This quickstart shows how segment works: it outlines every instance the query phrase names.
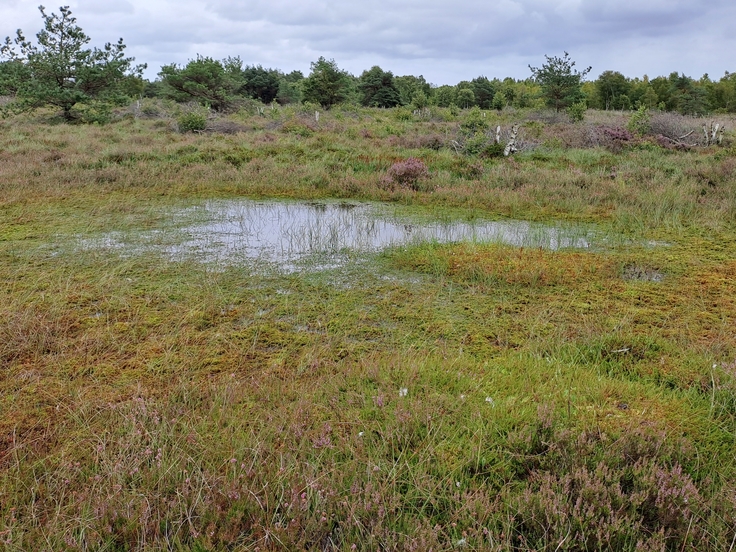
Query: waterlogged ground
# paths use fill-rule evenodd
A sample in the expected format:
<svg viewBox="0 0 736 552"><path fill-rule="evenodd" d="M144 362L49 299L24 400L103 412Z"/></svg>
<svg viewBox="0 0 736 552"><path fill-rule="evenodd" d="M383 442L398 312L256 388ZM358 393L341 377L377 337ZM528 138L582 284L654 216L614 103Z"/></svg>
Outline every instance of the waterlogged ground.
<svg viewBox="0 0 736 552"><path fill-rule="evenodd" d="M0 242L4 288L0 350L4 447L1 534L8 550L42 549L50 532L50 550L95 548L165 550L169 541L186 550L555 549L571 530L614 549L660 550L668 540L693 551L702 539L729 548L736 503L731 474L736 418L736 261L721 239L665 235L666 242L621 239L594 226L485 220L475 212L442 213L377 203L213 199L176 206L163 203L126 210L52 209L37 215L35 225ZM582 500L595 504L593 515L578 510Z"/></svg>
<svg viewBox="0 0 736 552"><path fill-rule="evenodd" d="M232 135L175 133L166 121L136 119L99 127L0 122L0 216L0 549L65 551L446 550L684 551L733 549L736 521L736 168L732 148L671 151L643 141L622 150L562 145L595 129L533 120L525 130L549 136L548 144L506 160L459 155L442 141L455 137L460 120L398 120L390 110L329 111L316 127L292 109L261 116L237 115L241 131ZM417 189L381 187L391 163L411 156L423 159L432 176ZM519 113L487 114L507 126ZM624 127L624 114L597 114Z"/></svg>
<svg viewBox="0 0 736 552"><path fill-rule="evenodd" d="M171 211L165 214L160 228L142 230L130 227L126 232L114 231L80 239L81 248L118 251L122 256L140 253L157 253L174 260L195 259L215 267L233 265L270 266L289 271L299 268L333 268L391 247L432 243L493 243L552 250L565 249L585 249L611 242L611 238L595 232L593 225L573 224L548 224L514 220L491 221L475 218L466 222L446 217L438 219L425 209L398 209L387 204L343 201L297 202L235 199L208 201L196 206Z"/></svg>

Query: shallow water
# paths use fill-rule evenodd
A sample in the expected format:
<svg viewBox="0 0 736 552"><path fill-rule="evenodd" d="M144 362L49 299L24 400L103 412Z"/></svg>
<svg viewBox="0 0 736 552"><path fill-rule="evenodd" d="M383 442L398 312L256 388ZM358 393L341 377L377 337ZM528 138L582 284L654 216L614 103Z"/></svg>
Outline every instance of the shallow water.
<svg viewBox="0 0 736 552"><path fill-rule="evenodd" d="M87 242L87 247L129 250L157 250L176 259L196 257L205 262L229 265L260 261L289 270L305 267L315 268L341 266L347 259L391 247L422 242L498 242L517 246L553 249L570 248L588 249L594 237L591 227L551 225L514 220L494 221L451 221L398 215L390 206L376 203L341 202L293 202L238 199L213 201L171 213L172 227L144 232L134 237L115 232Z"/></svg>

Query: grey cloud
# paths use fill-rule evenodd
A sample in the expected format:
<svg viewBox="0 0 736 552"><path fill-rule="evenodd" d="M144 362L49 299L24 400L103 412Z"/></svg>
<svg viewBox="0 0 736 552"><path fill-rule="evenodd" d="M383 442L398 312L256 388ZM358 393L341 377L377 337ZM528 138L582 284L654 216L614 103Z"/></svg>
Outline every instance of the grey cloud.
<svg viewBox="0 0 736 552"><path fill-rule="evenodd" d="M539 66L545 54L556 55L568 50L580 66L594 65L594 73L610 68L629 74L683 72L721 74L732 61L727 53L736 46L729 24L736 20L736 4L731 0L620 0L467 0L458 3L445 0L365 0L358 2L331 0L207 0L125 0L117 1L79 0L72 6L80 24L94 40L107 41L122 36L139 62L149 62L148 77L154 77L163 63L185 63L198 53L218 58L239 54L246 63L257 63L286 70L297 68L308 73L309 63L321 55L336 59L339 65L357 74L376 63L399 74L403 72L422 73L439 84L479 75L528 77L528 64ZM11 34L20 26L31 36L41 26L36 7L29 2L0 2L0 36Z"/></svg>
<svg viewBox="0 0 736 552"><path fill-rule="evenodd" d="M98 15L102 15L122 13L134 14L134 7L128 0L108 1L102 2L95 0L77 0L75 11Z"/></svg>

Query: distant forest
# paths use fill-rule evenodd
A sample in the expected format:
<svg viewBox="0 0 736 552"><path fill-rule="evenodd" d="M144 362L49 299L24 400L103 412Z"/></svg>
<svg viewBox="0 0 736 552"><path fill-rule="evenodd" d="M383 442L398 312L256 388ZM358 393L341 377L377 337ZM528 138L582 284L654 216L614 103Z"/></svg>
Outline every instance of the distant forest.
<svg viewBox="0 0 736 552"><path fill-rule="evenodd" d="M590 68L578 72L566 51L563 57L546 57L546 63L539 68L530 67L530 77L522 80L481 76L452 85L433 86L421 75L396 76L378 66L365 70L358 76L341 69L335 61L322 57L312 63L309 75L246 64L237 56L219 60L200 55L183 65L174 64L164 65L153 82L143 78L144 65L133 65L134 59L126 56L122 39L101 49L87 47L90 39L77 24L68 7L62 7L59 14L48 14L40 7L45 28L37 34L38 45L28 41L20 30L14 40L8 37L0 47L0 95L14 98L3 107L4 112L20 112L44 106L57 106L68 121L79 117L79 105L100 112L135 98L147 97L199 103L217 111L235 110L248 101L285 104L304 103L326 108L344 103L383 108L402 106L422 109L429 106L490 109L552 107L558 111L569 108L611 110L651 109L697 116L713 113L736 112L736 73L727 73L716 81L705 74L699 80L674 71L668 76L630 78L617 71L606 70L596 80L585 80Z"/></svg>
<svg viewBox="0 0 736 552"><path fill-rule="evenodd" d="M218 60L209 57L199 56L184 65L171 64L162 67L156 80L150 81L136 75L128 75L125 87L128 96L172 99L179 102L196 101L218 111L232 110L244 99L257 100L265 104L311 103L327 108L340 103L352 103L375 107L409 106L420 109L429 106L492 109L541 107L546 104L540 83L532 75L524 80L492 78L481 76L452 85L434 86L421 75L396 76L376 65L357 76L340 69L335 61L322 58L313 63L310 75L306 76L300 71L285 72L256 65L246 65L237 57ZM606 70L597 79L582 82L582 98L589 109L612 110L632 110L641 106L689 115L703 115L711 113L736 112L736 73L727 72L717 81L705 74L698 80L675 71L667 76L630 78L617 71ZM0 62L0 95L14 96L17 79L8 77L22 71L15 61Z"/></svg>
<svg viewBox="0 0 736 552"><path fill-rule="evenodd" d="M154 82L144 81L139 83L141 95L185 101L197 100L215 109L226 109L240 98L250 98L268 104L275 101L281 104L309 102L326 107L340 103L353 103L375 107L409 106L420 109L429 106L469 108L475 106L482 109L527 108L545 106L545 98L540 81L532 75L524 80L491 78L481 76L452 85L433 86L421 75L396 76L376 65L357 76L341 71L335 61L322 58L312 64L310 75L305 77L300 71L285 73L277 69L244 65L239 58L230 58L220 61L205 57L199 57L182 66L165 65ZM611 110L631 110L643 107L692 115L703 115L716 112L736 112L736 73L727 73L717 81L705 74L698 80L677 72L651 79L647 76L630 78L617 71L607 70L594 80L581 83L582 99L590 109Z"/></svg>

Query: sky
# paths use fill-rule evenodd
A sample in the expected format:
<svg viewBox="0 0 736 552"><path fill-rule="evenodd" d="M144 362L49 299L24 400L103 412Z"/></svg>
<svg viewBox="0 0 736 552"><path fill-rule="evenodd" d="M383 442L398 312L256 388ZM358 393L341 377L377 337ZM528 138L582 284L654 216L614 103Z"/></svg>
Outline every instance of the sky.
<svg viewBox="0 0 736 552"><path fill-rule="evenodd" d="M619 71L628 77L669 75L673 70L698 79L706 72L716 81L727 71L736 72L736 0L479 0L235 0L66 0L78 22L96 47L123 38L128 54L149 65L144 76L153 80L163 64L183 64L199 55L220 59L238 55L244 63L309 74L310 64L322 56L336 61L339 67L357 75L377 64L397 75L422 75L434 85L453 84L480 76L523 79L531 76L529 65L540 67L548 56L562 56L566 50L580 71L591 65L590 80L606 70ZM0 0L0 40L21 28L29 39L43 27L37 0ZM46 3L47 12L58 12L58 5Z"/></svg>

